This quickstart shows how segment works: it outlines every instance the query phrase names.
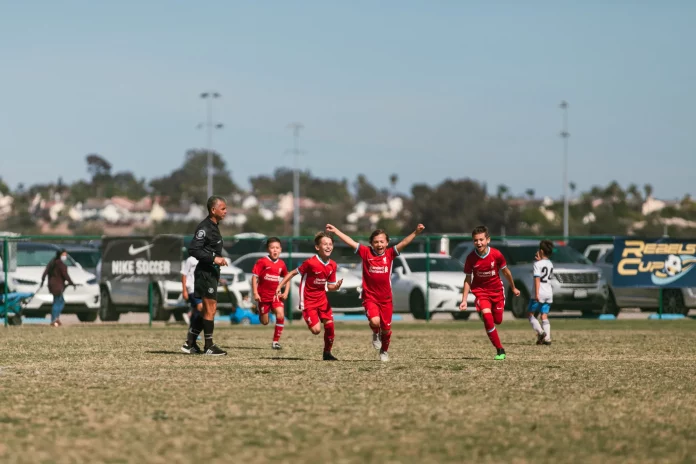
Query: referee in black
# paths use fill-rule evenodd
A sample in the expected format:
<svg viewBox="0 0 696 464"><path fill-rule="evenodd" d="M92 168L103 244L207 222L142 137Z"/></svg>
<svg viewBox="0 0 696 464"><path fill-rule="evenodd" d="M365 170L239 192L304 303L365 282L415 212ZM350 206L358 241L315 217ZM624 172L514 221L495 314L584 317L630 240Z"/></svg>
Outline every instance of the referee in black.
<svg viewBox="0 0 696 464"><path fill-rule="evenodd" d="M196 342L199 333L203 330L205 342L202 354L216 356L223 356L228 354L213 343L214 318L217 310L217 291L220 274L220 266L226 266L227 262L222 255L223 243L218 224L226 217L227 207L225 199L219 196L211 196L207 201L208 217L198 225L188 249L190 255L199 260L194 273L194 293L202 299L202 318L198 318L190 327L186 343L180 348L187 353L202 353Z"/></svg>

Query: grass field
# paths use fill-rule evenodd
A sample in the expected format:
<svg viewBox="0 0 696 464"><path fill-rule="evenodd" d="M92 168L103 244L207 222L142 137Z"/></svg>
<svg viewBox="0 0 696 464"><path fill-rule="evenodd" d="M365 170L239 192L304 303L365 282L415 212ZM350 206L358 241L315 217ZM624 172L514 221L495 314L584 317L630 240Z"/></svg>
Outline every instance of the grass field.
<svg viewBox="0 0 696 464"><path fill-rule="evenodd" d="M696 457L696 323L692 321L606 321L553 320L553 347L534 346L534 335L526 321L507 321L499 328L509 359L493 362L494 352L479 322L395 324L390 363L380 363L369 342L371 332L363 325L337 323L335 353L341 362L320 362L322 342L298 322L286 328L282 353L270 351L271 328L217 326L217 343L230 351L230 357L216 358L179 354L183 327L97 326L8 328L0 338L0 379L3 404L0 408L0 462L130 462L183 463L330 462L431 463L454 462L693 462Z"/></svg>

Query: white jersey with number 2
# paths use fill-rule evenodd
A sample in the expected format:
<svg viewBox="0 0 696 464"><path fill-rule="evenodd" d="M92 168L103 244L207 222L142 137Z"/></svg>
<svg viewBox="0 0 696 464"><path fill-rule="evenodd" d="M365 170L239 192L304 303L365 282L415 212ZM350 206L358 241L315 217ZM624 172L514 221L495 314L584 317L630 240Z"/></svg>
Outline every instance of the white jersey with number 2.
<svg viewBox="0 0 696 464"><path fill-rule="evenodd" d="M550 281L553 271L553 263L548 259L540 259L542 260L535 261L533 267L533 276L540 278L539 297L539 301L542 303L552 303L553 295L552 287ZM535 298L533 294L531 298Z"/></svg>

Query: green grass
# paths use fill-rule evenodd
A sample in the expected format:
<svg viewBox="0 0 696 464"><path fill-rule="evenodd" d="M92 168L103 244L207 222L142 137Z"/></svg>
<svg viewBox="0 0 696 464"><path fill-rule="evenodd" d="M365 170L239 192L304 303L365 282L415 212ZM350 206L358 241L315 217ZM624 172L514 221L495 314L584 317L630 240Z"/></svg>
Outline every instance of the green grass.
<svg viewBox="0 0 696 464"><path fill-rule="evenodd" d="M0 462L152 462L156 463L227 462L243 463L324 462L434 463L451 462L693 462L696 452L696 324L692 321L603 321L553 320L553 346L534 346L535 337L526 321L506 321L499 330L509 358L498 363L480 322L394 324L390 364L378 362L366 325L337 323L335 351L341 362L321 362L322 337L312 336L300 322L285 328L282 353L270 351L271 327L233 327L220 323L216 329L216 341L231 352L225 359L179 354L185 328L178 327L104 326L5 328L0 339L0 435Z"/></svg>

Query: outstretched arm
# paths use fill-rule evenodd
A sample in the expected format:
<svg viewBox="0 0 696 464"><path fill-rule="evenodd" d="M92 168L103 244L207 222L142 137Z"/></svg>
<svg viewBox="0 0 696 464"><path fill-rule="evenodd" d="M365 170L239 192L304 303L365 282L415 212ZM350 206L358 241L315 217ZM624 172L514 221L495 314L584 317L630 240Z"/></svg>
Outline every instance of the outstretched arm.
<svg viewBox="0 0 696 464"><path fill-rule="evenodd" d="M397 252L399 253L414 240L417 235L420 235L425 228L423 224L418 224L417 228L400 242L395 246Z"/></svg>
<svg viewBox="0 0 696 464"><path fill-rule="evenodd" d="M334 234L341 240L354 250L357 250L359 244L350 237L342 232L337 228L330 224L326 224L326 231Z"/></svg>

